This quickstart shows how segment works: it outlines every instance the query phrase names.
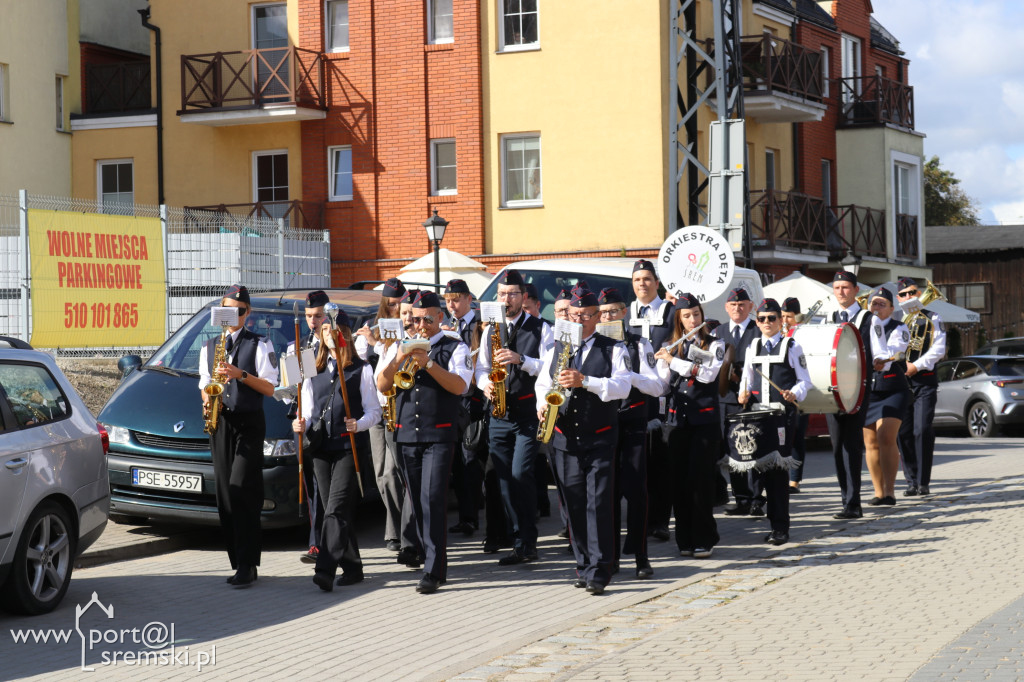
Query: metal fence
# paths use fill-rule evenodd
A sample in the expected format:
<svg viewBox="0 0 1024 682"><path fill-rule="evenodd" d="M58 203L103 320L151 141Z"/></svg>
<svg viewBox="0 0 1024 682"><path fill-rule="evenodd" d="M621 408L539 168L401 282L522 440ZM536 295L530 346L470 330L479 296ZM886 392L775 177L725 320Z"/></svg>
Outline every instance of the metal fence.
<svg viewBox="0 0 1024 682"><path fill-rule="evenodd" d="M14 196L0 194L0 334L30 340L32 329L32 279L29 239L30 225L28 209L36 209L160 218L164 245L167 306L166 335L172 334L201 307L236 282L242 282L253 292L295 288L316 289L330 287L330 254L329 233L325 230L295 229L286 227L283 220L275 221L253 216L244 218L220 212L175 207L132 204L101 205L93 200L21 194ZM134 351L147 356L155 347L134 348L114 345L108 348L83 347L81 341L76 342L74 330L68 330L67 345L52 349L59 355L82 356L115 356Z"/></svg>

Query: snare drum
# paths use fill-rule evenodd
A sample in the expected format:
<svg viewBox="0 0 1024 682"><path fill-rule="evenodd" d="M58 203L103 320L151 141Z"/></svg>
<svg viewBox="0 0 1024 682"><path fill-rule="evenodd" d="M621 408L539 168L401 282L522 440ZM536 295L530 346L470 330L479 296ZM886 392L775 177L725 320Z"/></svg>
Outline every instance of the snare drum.
<svg viewBox="0 0 1024 682"><path fill-rule="evenodd" d="M784 410L770 409L743 411L725 416L725 433L731 466L735 470L749 469L759 460L778 450L785 441L786 416Z"/></svg>
<svg viewBox="0 0 1024 682"><path fill-rule="evenodd" d="M801 412L811 414L851 414L858 411L865 397L867 372L861 336L856 326L850 323L834 324L801 324L790 330L789 335L802 347L813 386L799 406Z"/></svg>

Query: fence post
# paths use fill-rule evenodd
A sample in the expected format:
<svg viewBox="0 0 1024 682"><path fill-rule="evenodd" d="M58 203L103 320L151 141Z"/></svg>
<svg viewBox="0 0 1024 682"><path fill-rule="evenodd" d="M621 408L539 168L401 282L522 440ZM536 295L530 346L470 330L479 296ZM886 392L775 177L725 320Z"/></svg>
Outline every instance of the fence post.
<svg viewBox="0 0 1024 682"><path fill-rule="evenodd" d="M284 218L277 218L277 225L278 247L278 259L279 275L278 282L280 290L285 288L285 250L284 227L285 223Z"/></svg>
<svg viewBox="0 0 1024 682"><path fill-rule="evenodd" d="M166 339L170 337L171 325L171 303L169 273L170 269L168 259L169 250L168 245L167 205L162 203L159 207L159 214L161 226L162 245L164 268L165 290L165 333L163 338Z"/></svg>
<svg viewBox="0 0 1024 682"><path fill-rule="evenodd" d="M28 199L27 190L21 189L19 193L19 232L22 258L21 269L23 291L21 297L21 327L23 339L26 343L30 343L29 325L30 307L29 298L31 278L28 230Z"/></svg>
<svg viewBox="0 0 1024 682"><path fill-rule="evenodd" d="M323 239L327 246L327 280L326 284L327 288L333 288L332 275L331 253L330 240L330 231L327 229L323 229Z"/></svg>

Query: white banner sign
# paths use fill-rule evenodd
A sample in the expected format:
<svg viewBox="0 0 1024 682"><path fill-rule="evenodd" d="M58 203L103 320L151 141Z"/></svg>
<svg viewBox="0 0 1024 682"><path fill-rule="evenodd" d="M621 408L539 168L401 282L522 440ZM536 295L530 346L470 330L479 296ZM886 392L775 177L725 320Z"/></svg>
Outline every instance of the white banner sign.
<svg viewBox="0 0 1024 682"><path fill-rule="evenodd" d="M661 247L656 264L659 279L667 290L678 296L684 293L692 293L701 303L713 299L724 293L732 281L735 268L735 261L732 249L720 233L704 226L682 227L671 234Z"/></svg>

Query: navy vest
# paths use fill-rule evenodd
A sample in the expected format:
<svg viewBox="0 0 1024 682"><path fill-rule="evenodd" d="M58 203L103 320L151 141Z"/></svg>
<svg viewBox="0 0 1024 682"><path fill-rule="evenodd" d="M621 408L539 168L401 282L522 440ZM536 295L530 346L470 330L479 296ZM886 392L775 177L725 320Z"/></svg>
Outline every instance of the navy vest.
<svg viewBox="0 0 1024 682"><path fill-rule="evenodd" d="M651 397L633 386L627 399L621 402L619 413L620 426L634 429L639 428L645 429L651 413L655 414L658 406L657 398ZM640 373L642 364L648 360L640 355L640 335L627 331L623 342L627 352L627 360L630 371Z"/></svg>
<svg viewBox="0 0 1024 682"><path fill-rule="evenodd" d="M778 357L785 351L787 354L782 361L769 363L767 373L772 382L786 390L791 390L798 380L795 370L788 361L788 352L791 341L788 337L783 337L780 342L774 345L770 353L765 353L762 337L756 341L755 351L758 356L768 355ZM769 384L768 388L769 392L768 402L782 403L788 410L796 410L796 406L792 403L785 401L778 390ZM760 390L762 381L760 375L755 374L754 382L750 392L756 402L761 402ZM764 370L762 366L758 365L758 369Z"/></svg>
<svg viewBox="0 0 1024 682"><path fill-rule="evenodd" d="M873 371L871 392L885 394L898 393L910 389L905 374L907 364L903 361L892 361L889 370ZM902 323L891 316L884 326L884 332L887 338Z"/></svg>
<svg viewBox="0 0 1024 682"><path fill-rule="evenodd" d="M672 371L668 395L668 409L666 419L667 424L677 426L685 424L701 425L719 422L719 393L717 380L707 384L696 380L694 376L684 377ZM686 342L679 356L685 358L691 342Z"/></svg>
<svg viewBox="0 0 1024 682"><path fill-rule="evenodd" d="M924 335L925 320L918 315L915 325L910 328L911 339L916 335L924 337L924 342L920 351L913 351L908 347L906 358L908 362L915 363L931 348L934 333L929 335ZM937 386L938 382L934 369L920 371L908 379L912 384L917 385ZM923 310L924 315L931 321L936 314L928 310ZM933 329L935 324L933 320Z"/></svg>
<svg viewBox="0 0 1024 682"><path fill-rule="evenodd" d="M521 365L507 365L508 374L506 393L508 417L516 416L536 420L536 405L535 378L523 370ZM514 352L533 358L540 358L542 354L542 341L543 321L529 315L524 311L516 329L506 346ZM483 338L480 343L490 343L490 338Z"/></svg>
<svg viewBox="0 0 1024 682"><path fill-rule="evenodd" d="M230 412L241 413L262 412L264 395L234 379L226 382L222 396L222 407ZM235 340L231 351L227 353L229 363L250 374L257 376L256 364L257 348L263 337L243 327ZM212 377L215 347L219 340L219 335L208 340L206 344L207 368Z"/></svg>
<svg viewBox="0 0 1024 682"><path fill-rule="evenodd" d="M734 353L732 366L738 375L742 375L743 366L745 361L746 352L750 344L758 338L759 334L756 324L752 321L748 324L740 339L738 348L730 331L731 320L721 324L712 331L712 336L722 340L728 344L734 346ZM721 401L733 405L738 405L738 393L739 383L730 381L728 394Z"/></svg>
<svg viewBox="0 0 1024 682"><path fill-rule="evenodd" d="M618 439L618 413L620 400L603 401L595 394L583 388L573 390L568 401L558 417L552 442L556 449L567 451L588 450L600 447L607 447L609 457ZM585 377L611 378L613 350L617 344L616 340L594 334L589 352L580 370ZM553 379L557 361L563 346L559 341L555 346L555 354L550 371Z"/></svg>
<svg viewBox="0 0 1024 682"><path fill-rule="evenodd" d="M455 442L458 437L458 417L460 409L460 397L444 389L421 367L415 376L415 386L406 390L397 389L396 403L397 419L396 443L424 443ZM427 357L446 369L455 350L460 342L443 334L438 342L434 344Z"/></svg>
<svg viewBox="0 0 1024 682"><path fill-rule="evenodd" d="M314 399L311 414L311 420L318 418L329 402L332 408L324 415L328 438L325 451L349 451L352 447L344 424L345 414L345 405L340 385L334 382L334 373L325 371L310 379ZM352 419L358 420L364 413L360 389L362 369L366 363L355 356L351 365L344 370L346 390L350 400L349 408ZM335 397L331 403L331 389L333 383Z"/></svg>
<svg viewBox="0 0 1024 682"><path fill-rule="evenodd" d="M662 322L658 325L652 324L649 326L650 332L650 336L649 340L655 352L668 342L673 330L673 325L671 315L673 307L668 301L664 301L659 311L658 316L651 319L652 322ZM625 319L627 331L638 335L642 335L643 327L630 325L628 323L630 318ZM632 315L632 305L628 309L630 315Z"/></svg>

